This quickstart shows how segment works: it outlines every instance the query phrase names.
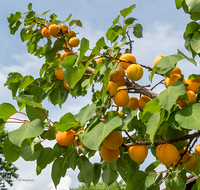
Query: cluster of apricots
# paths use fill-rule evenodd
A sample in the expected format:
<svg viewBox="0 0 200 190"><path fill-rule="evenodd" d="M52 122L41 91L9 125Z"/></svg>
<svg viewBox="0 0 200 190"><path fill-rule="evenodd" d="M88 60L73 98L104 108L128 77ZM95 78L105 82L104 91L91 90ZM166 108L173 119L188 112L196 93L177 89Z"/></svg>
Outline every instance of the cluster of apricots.
<svg viewBox="0 0 200 190"><path fill-rule="evenodd" d="M122 107L128 106L129 108L134 110L140 107L144 108L147 102L151 100L148 96L142 96L139 100L137 97L133 97L129 98L128 91L124 86L126 81L125 80L125 76L132 81L137 81L141 79L143 75L143 71L142 67L138 64L137 65L136 60L133 55L129 53L125 53L120 57L118 62L120 67L111 74L110 80L107 87L107 91L110 91L110 97L113 97L114 102L117 106ZM98 58L100 59L97 59L97 64L102 64L102 58Z"/></svg>
<svg viewBox="0 0 200 190"><path fill-rule="evenodd" d="M78 147L79 146L84 146L82 147L87 148L79 138L79 134L84 133L84 131L83 130L79 131L76 135L75 131L71 130L63 132L58 131L56 134L56 139L57 143L61 145L62 146L69 146L74 143L76 143L74 144Z"/></svg>
<svg viewBox="0 0 200 190"><path fill-rule="evenodd" d="M178 105L182 108L186 107L188 103L192 102L196 102L197 98L196 95L198 92L200 85L200 78L192 79L189 80L188 78L185 79L183 78L182 82L187 85L186 88L186 93L188 97L188 100L179 100L177 101ZM182 75L180 68L176 66L170 73L170 77L166 77L165 75L165 86L167 89L170 85L171 86L181 78L181 73ZM158 61L163 57L167 56L163 54L160 54L155 58L153 62L153 66L156 66Z"/></svg>
<svg viewBox="0 0 200 190"><path fill-rule="evenodd" d="M42 25L40 29L41 34L45 37L49 37L51 36L55 38L59 38L59 34L61 34L65 36L65 41L63 45L63 48L64 52L62 52L59 58L62 60L67 57L73 54L71 53L70 49L71 49L78 46L80 42L79 38L76 37L76 33L68 28L68 26L63 24L59 26L58 25L56 22L51 22L47 25ZM62 80L63 82L63 86L68 90L72 89L70 88L69 88L64 79L64 76L62 72L61 67L58 67L55 71L55 75L58 80Z"/></svg>

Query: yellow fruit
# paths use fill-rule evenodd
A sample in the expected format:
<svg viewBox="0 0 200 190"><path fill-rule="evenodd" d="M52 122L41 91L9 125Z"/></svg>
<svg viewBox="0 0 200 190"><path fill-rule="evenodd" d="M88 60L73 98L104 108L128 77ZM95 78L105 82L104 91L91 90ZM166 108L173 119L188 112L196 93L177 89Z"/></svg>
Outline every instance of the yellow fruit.
<svg viewBox="0 0 200 190"><path fill-rule="evenodd" d="M109 149L113 150L117 149L121 146L123 142L123 138L120 131L117 131L115 130L111 132L103 141L104 146L105 146Z"/></svg>
<svg viewBox="0 0 200 190"><path fill-rule="evenodd" d="M199 165L199 163L196 157L192 156L188 156L190 157L184 162L182 164L187 171L192 172L196 171Z"/></svg>
<svg viewBox="0 0 200 190"><path fill-rule="evenodd" d="M44 37L50 37L51 35L51 34L48 28L46 27L44 27L41 32Z"/></svg>
<svg viewBox="0 0 200 190"><path fill-rule="evenodd" d="M192 102L196 102L197 96L196 98L196 94L192 91L186 91L186 93L188 97L189 100L188 101L184 100L182 100L178 101L179 106L182 108L186 107L188 103Z"/></svg>
<svg viewBox="0 0 200 190"><path fill-rule="evenodd" d="M197 146L196 144L194 151L197 156L200 157L200 144L198 144Z"/></svg>
<svg viewBox="0 0 200 190"><path fill-rule="evenodd" d="M181 75L182 74L180 68L176 66L170 73L170 76L174 74L178 74Z"/></svg>
<svg viewBox="0 0 200 190"><path fill-rule="evenodd" d="M127 67L126 72L127 77L131 80L133 81L137 81L141 79L143 75L143 71L142 67L138 64L131 64L131 65Z"/></svg>
<svg viewBox="0 0 200 190"><path fill-rule="evenodd" d="M124 116L122 112L122 110L119 110L117 111L119 115L123 120Z"/></svg>
<svg viewBox="0 0 200 190"><path fill-rule="evenodd" d="M63 59L71 55L74 55L70 52L63 52L61 55L61 59Z"/></svg>
<svg viewBox="0 0 200 190"><path fill-rule="evenodd" d="M130 109L137 110L135 109L139 108L139 101L137 97L131 97L129 100L128 106Z"/></svg>
<svg viewBox="0 0 200 190"><path fill-rule="evenodd" d="M178 150L178 157L174 163L173 164L174 166L179 162L179 163L181 163L185 162L189 157L189 153L187 150L186 152L182 158L181 160L180 159L181 157L181 153L182 155L185 151L186 147L183 148ZM181 161L180 162L179 161L179 159Z"/></svg>
<svg viewBox="0 0 200 190"><path fill-rule="evenodd" d="M112 80L116 81L119 80L124 79L125 75L125 73L124 68L123 70L120 66L116 71L113 72L111 76Z"/></svg>
<svg viewBox="0 0 200 190"><path fill-rule="evenodd" d="M59 145L60 144L62 146L68 146L72 144L73 144L73 141L74 143L76 133L72 130L66 132L62 132L58 131L56 135L56 139Z"/></svg>
<svg viewBox="0 0 200 190"><path fill-rule="evenodd" d="M68 26L67 26L63 24L61 25L60 26L60 30L63 32L61 33L66 33L68 30Z"/></svg>
<svg viewBox="0 0 200 190"><path fill-rule="evenodd" d="M140 162L144 161L148 154L148 149L146 145L134 145L136 146L132 146L128 148L128 153L130 158L134 161L138 163L139 162Z"/></svg>
<svg viewBox="0 0 200 190"><path fill-rule="evenodd" d="M123 107L127 105L128 105L129 99L128 93L124 90L120 90L119 92L118 90L114 96L114 103L118 106Z"/></svg>
<svg viewBox="0 0 200 190"><path fill-rule="evenodd" d="M103 145L101 147L100 153L101 151L101 156L105 161L110 163L111 162L115 161L118 157L120 152L119 149L119 148L115 150L111 150L107 148L106 147L103 143Z"/></svg>
<svg viewBox="0 0 200 190"><path fill-rule="evenodd" d="M120 58L120 64L121 68L125 69L125 71L130 64L131 66L131 61L132 63L136 63L136 59L135 58L132 54L128 53L123 54ZM129 62L126 62L127 61Z"/></svg>
<svg viewBox="0 0 200 190"><path fill-rule="evenodd" d="M139 106L142 108L144 108L147 102L149 102L151 100L148 96L144 95L141 97L140 96L139 102Z"/></svg>
<svg viewBox="0 0 200 190"><path fill-rule="evenodd" d="M156 64L157 65L158 62L161 58L167 56L163 54L158 55L154 60L153 63L153 68Z"/></svg>
<svg viewBox="0 0 200 190"><path fill-rule="evenodd" d="M165 80L165 87L168 88L168 87L173 85L174 83L178 81L179 78L180 80L181 75L177 74L173 74L173 76L172 74L170 79L168 76Z"/></svg>
<svg viewBox="0 0 200 190"><path fill-rule="evenodd" d="M57 26L57 23L55 22L51 22L48 24L49 28L52 24L56 24Z"/></svg>
<svg viewBox="0 0 200 190"><path fill-rule="evenodd" d="M178 157L178 151L176 147L174 145L170 144L162 144L158 146L156 150L156 153L157 157L160 161L161 162L165 165L169 165L176 161L176 160Z"/></svg>
<svg viewBox="0 0 200 190"><path fill-rule="evenodd" d="M73 31L69 31L67 34L67 38L70 39L71 37L75 37L76 35L77 34Z"/></svg>
<svg viewBox="0 0 200 190"><path fill-rule="evenodd" d="M53 35L57 35L59 33L60 29L58 25L56 24L52 24L49 26L49 30L52 36Z"/></svg>
<svg viewBox="0 0 200 190"><path fill-rule="evenodd" d="M62 71L61 68L62 67L57 68L55 71L55 75L58 80L64 80L64 76Z"/></svg>
<svg viewBox="0 0 200 190"><path fill-rule="evenodd" d="M106 91L110 91L110 97L114 96L116 94L118 86L113 82L110 81L108 84Z"/></svg>
<svg viewBox="0 0 200 190"><path fill-rule="evenodd" d="M186 89L192 91L196 94L198 93L198 90L200 86L200 78L199 78L188 80L188 78L186 79L188 86L187 85Z"/></svg>
<svg viewBox="0 0 200 190"><path fill-rule="evenodd" d="M103 57L99 58L96 60L97 64L102 64L102 58Z"/></svg>
<svg viewBox="0 0 200 190"><path fill-rule="evenodd" d="M63 44L63 48L65 52L70 52L69 48L65 45L67 44ZM69 43L68 45L72 50L72 47Z"/></svg>
<svg viewBox="0 0 200 190"><path fill-rule="evenodd" d="M65 80L64 79L63 84L64 88L68 90L71 90L73 88L70 88L67 84Z"/></svg>
<svg viewBox="0 0 200 190"><path fill-rule="evenodd" d="M120 79L122 80L116 80L114 81L115 83L118 87L123 86L124 86L126 81L125 82L125 78Z"/></svg>
<svg viewBox="0 0 200 190"><path fill-rule="evenodd" d="M78 46L80 41L79 40L77 37L71 37L69 40L69 44L73 47L77 47Z"/></svg>

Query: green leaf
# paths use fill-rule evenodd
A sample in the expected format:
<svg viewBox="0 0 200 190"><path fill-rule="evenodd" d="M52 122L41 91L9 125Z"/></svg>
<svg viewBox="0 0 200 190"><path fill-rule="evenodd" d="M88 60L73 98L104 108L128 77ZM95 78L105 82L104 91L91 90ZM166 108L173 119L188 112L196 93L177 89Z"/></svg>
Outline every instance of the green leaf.
<svg viewBox="0 0 200 190"><path fill-rule="evenodd" d="M116 25L119 21L120 15L118 15L118 17L113 21L113 25L112 26Z"/></svg>
<svg viewBox="0 0 200 190"><path fill-rule="evenodd" d="M56 156L56 150L49 147L45 147L47 148L43 148L40 154L40 155L37 160L37 166L41 168L42 169L43 169L48 165L46 164L50 164L55 158Z"/></svg>
<svg viewBox="0 0 200 190"><path fill-rule="evenodd" d="M137 110L132 110L134 111L131 111L123 121L123 125L119 128L122 130L127 131L129 130L129 124L134 117L137 113Z"/></svg>
<svg viewBox="0 0 200 190"><path fill-rule="evenodd" d="M22 29L20 33L20 35L22 42L29 40L32 36L32 33L30 31L30 27L26 27Z"/></svg>
<svg viewBox="0 0 200 190"><path fill-rule="evenodd" d="M99 123L93 128L89 131L85 132L82 139L83 140L83 144L87 147L92 150L98 150L98 148L101 143L111 132L122 124L122 121L120 117L119 116L117 117L111 118L106 121L108 122L101 122Z"/></svg>
<svg viewBox="0 0 200 190"><path fill-rule="evenodd" d="M131 5L131 6L120 11L120 13L124 18L132 12L132 10L136 7L135 3L134 5Z"/></svg>
<svg viewBox="0 0 200 190"><path fill-rule="evenodd" d="M145 190L145 183L146 177L149 175L142 171L137 171L133 173L131 177L130 175L130 178L127 183L126 190Z"/></svg>
<svg viewBox="0 0 200 190"><path fill-rule="evenodd" d="M172 86L170 86L166 89L160 93L159 97L160 107L164 108L168 111L170 111L170 110L175 103L178 97L178 96L183 95L185 94L186 90L185 86L182 82L178 80L179 81L175 82Z"/></svg>
<svg viewBox="0 0 200 190"><path fill-rule="evenodd" d="M150 171L153 173L149 173L146 178L145 183L145 187L147 188L153 185L155 180L157 176L157 173L153 170L154 171Z"/></svg>
<svg viewBox="0 0 200 190"><path fill-rule="evenodd" d="M185 2L187 5L190 12L199 12L200 8L200 0L185 0Z"/></svg>
<svg viewBox="0 0 200 190"><path fill-rule="evenodd" d="M75 115L75 120L80 122L82 126L89 120L92 118L96 108L96 105L94 104L90 104L92 105L87 105L80 110L78 114Z"/></svg>
<svg viewBox="0 0 200 190"><path fill-rule="evenodd" d="M165 181L166 188L172 190L185 189L186 187L186 185L182 178L178 176L173 176L168 177Z"/></svg>
<svg viewBox="0 0 200 190"><path fill-rule="evenodd" d="M71 13L68 17L63 23L69 21L71 18L72 14Z"/></svg>
<svg viewBox="0 0 200 190"><path fill-rule="evenodd" d="M90 184L92 182L94 174L93 167L91 163L89 162L88 158L84 156L80 156L79 158L78 167L80 171L78 175L78 178L79 182L83 182L87 184Z"/></svg>
<svg viewBox="0 0 200 190"><path fill-rule="evenodd" d="M102 176L103 182L107 184L108 186L116 181L118 176L118 173L112 169L110 164L107 164L104 168L103 166L103 171Z"/></svg>
<svg viewBox="0 0 200 190"><path fill-rule="evenodd" d="M176 8L179 9L183 6L182 5L183 0L175 0Z"/></svg>
<svg viewBox="0 0 200 190"><path fill-rule="evenodd" d="M106 47L106 45L104 37L101 37L96 43L97 46L102 49L105 45Z"/></svg>
<svg viewBox="0 0 200 190"><path fill-rule="evenodd" d="M194 104L190 106L183 109L180 109L180 110L176 112L175 119L181 127L186 128L184 129L200 130L200 114L199 116L200 110L200 104L196 103L197 104Z"/></svg>
<svg viewBox="0 0 200 190"><path fill-rule="evenodd" d="M93 166L94 176L92 181L95 186L99 181L101 173L101 164L99 163L94 163Z"/></svg>
<svg viewBox="0 0 200 190"><path fill-rule="evenodd" d="M9 103L4 103L0 104L0 118L1 118L5 121L7 121L7 119L16 113L17 113L17 111L13 105Z"/></svg>
<svg viewBox="0 0 200 190"><path fill-rule="evenodd" d="M31 11L32 11L32 3L29 3L28 6L28 10Z"/></svg>
<svg viewBox="0 0 200 190"><path fill-rule="evenodd" d="M11 163L16 161L19 157L19 153L18 155L15 150L19 148L19 147L14 144L10 141L8 137L6 138L5 139L3 145L3 152L5 157L7 161L7 165Z"/></svg>
<svg viewBox="0 0 200 190"><path fill-rule="evenodd" d="M156 167L157 169L157 165L158 166L162 163L158 160L154 162L149 165L145 170L145 172L149 172L155 169Z"/></svg>
<svg viewBox="0 0 200 190"><path fill-rule="evenodd" d="M200 36L199 32L195 32L190 42L192 48L196 53L200 53Z"/></svg>
<svg viewBox="0 0 200 190"><path fill-rule="evenodd" d="M188 57L179 50L178 49L178 54L179 54L192 63L196 66L197 66L197 62L193 59Z"/></svg>
<svg viewBox="0 0 200 190"><path fill-rule="evenodd" d="M19 92L20 92L34 81L34 78L30 75L23 77L19 86Z"/></svg>
<svg viewBox="0 0 200 190"><path fill-rule="evenodd" d="M54 183L55 187L56 188L60 181L61 177L64 177L66 173L68 166L66 160L62 157L60 157L56 159L53 164L52 169L51 176Z"/></svg>
<svg viewBox="0 0 200 190"><path fill-rule="evenodd" d="M135 37L140 38L144 36L142 34L143 28L141 24L135 24L133 28L133 33Z"/></svg>
<svg viewBox="0 0 200 190"><path fill-rule="evenodd" d="M76 168L76 166L78 162L78 157L77 150L73 147L75 146L69 146L68 145L67 150L65 153L65 157L68 162L70 168L71 167L74 171Z"/></svg>
<svg viewBox="0 0 200 190"><path fill-rule="evenodd" d="M16 12L15 15L12 14L7 17L9 24L10 22L9 26L10 30L10 34L13 34L13 36L18 29L21 24L22 23L18 20L21 18L21 13L20 12Z"/></svg>
<svg viewBox="0 0 200 190"><path fill-rule="evenodd" d="M155 73L156 73L156 66L154 66L151 73L150 74L148 78L151 83L152 83L153 78Z"/></svg>
<svg viewBox="0 0 200 190"><path fill-rule="evenodd" d="M130 17L128 18L124 21L126 25L130 25L136 20L138 20L132 17Z"/></svg>
<svg viewBox="0 0 200 190"><path fill-rule="evenodd" d="M33 141L31 145L28 145L27 141L25 141L22 143L22 147L21 147L17 149L16 148L16 152L26 161L31 161L36 160L39 156L43 148L43 147L40 143L36 142Z"/></svg>
<svg viewBox="0 0 200 190"><path fill-rule="evenodd" d="M28 122L24 124L19 128L10 132L9 133L9 138L12 143L18 146L20 146L24 139L36 137L43 133L44 129L42 122L38 119L36 119L31 122Z"/></svg>
<svg viewBox="0 0 200 190"><path fill-rule="evenodd" d="M62 132L69 130L74 127L79 127L78 123L75 119L73 114L69 112L70 113L67 113L63 116L61 117L59 123L57 127L58 130Z"/></svg>

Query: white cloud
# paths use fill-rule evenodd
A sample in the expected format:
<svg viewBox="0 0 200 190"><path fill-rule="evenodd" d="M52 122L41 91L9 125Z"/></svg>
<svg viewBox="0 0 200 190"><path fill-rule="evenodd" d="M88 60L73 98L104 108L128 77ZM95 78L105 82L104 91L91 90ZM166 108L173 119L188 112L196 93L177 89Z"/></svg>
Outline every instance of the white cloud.
<svg viewBox="0 0 200 190"><path fill-rule="evenodd" d="M47 186L49 189L50 190L70 190L70 186L72 182L72 180L68 175L62 178L61 179L59 184L56 189L55 188L54 184L52 183L54 182L50 182Z"/></svg>

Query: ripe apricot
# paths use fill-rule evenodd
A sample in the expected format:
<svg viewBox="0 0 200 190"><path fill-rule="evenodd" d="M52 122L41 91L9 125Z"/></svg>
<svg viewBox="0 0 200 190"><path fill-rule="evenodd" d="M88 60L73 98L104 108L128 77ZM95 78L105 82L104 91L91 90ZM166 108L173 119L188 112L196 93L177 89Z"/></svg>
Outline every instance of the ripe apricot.
<svg viewBox="0 0 200 190"><path fill-rule="evenodd" d="M98 58L96 61L97 64L102 64L102 58Z"/></svg>
<svg viewBox="0 0 200 190"><path fill-rule="evenodd" d="M158 62L161 58L167 56L163 54L158 55L154 60L153 63L153 68L156 64L157 65Z"/></svg>
<svg viewBox="0 0 200 190"><path fill-rule="evenodd" d="M49 28L52 24L56 24L57 26L57 23L55 22L51 22L48 24Z"/></svg>
<svg viewBox="0 0 200 190"><path fill-rule="evenodd" d="M188 78L186 78L186 81L188 85L186 88L188 90L192 91L196 94L197 94L200 86L200 78L199 78L188 80Z"/></svg>
<svg viewBox="0 0 200 190"><path fill-rule="evenodd" d="M179 78L180 80L181 75L177 74L172 74L170 77L172 78L167 77L165 80L165 87L168 88L168 87L173 85L174 83L178 81Z"/></svg>
<svg viewBox="0 0 200 190"><path fill-rule="evenodd" d="M40 27L40 32L42 35L42 29L46 27L47 26L43 25Z"/></svg>
<svg viewBox="0 0 200 190"><path fill-rule="evenodd" d="M60 29L58 25L56 24L52 24L49 26L49 30L52 36L55 35L57 35L59 33Z"/></svg>
<svg viewBox="0 0 200 190"><path fill-rule="evenodd" d="M192 156L188 156L190 157L184 162L182 164L187 171L192 172L196 171L199 165L199 163L196 157Z"/></svg>
<svg viewBox="0 0 200 190"><path fill-rule="evenodd" d="M124 90L120 90L119 92L118 90L114 96L114 103L118 106L123 107L127 105L128 105L129 99L128 93Z"/></svg>
<svg viewBox="0 0 200 190"><path fill-rule="evenodd" d="M123 78L119 80L115 80L115 84L116 83L118 87L123 86L124 86L126 81L125 82L125 78Z"/></svg>
<svg viewBox="0 0 200 190"><path fill-rule="evenodd" d="M148 97L149 96L143 95L144 96L140 97L139 102L139 106L142 108L144 108L147 102L148 102L152 99Z"/></svg>
<svg viewBox="0 0 200 190"><path fill-rule="evenodd" d="M125 77L125 73L124 68L123 70L120 66L116 71L113 72L111 76L112 80L116 81L119 80L123 79Z"/></svg>
<svg viewBox="0 0 200 190"><path fill-rule="evenodd" d="M51 34L48 28L46 27L45 26L42 30L42 32L41 32L44 37L50 37L51 35Z"/></svg>
<svg viewBox="0 0 200 190"><path fill-rule="evenodd" d="M69 44L68 43L69 49L66 44L63 44L63 48L65 52L70 52L70 49L69 48L73 49L71 48L73 47Z"/></svg>
<svg viewBox="0 0 200 190"><path fill-rule="evenodd" d="M106 162L110 162L109 163L114 161L118 158L119 154L120 153L119 148L115 150L111 150L109 149L103 144L101 147L100 154L101 152L101 156Z"/></svg>
<svg viewBox="0 0 200 190"><path fill-rule="evenodd" d="M56 139L59 145L60 144L62 146L68 146L72 144L73 144L73 141L74 143L76 133L72 130L64 132L62 132L58 131L56 135Z"/></svg>
<svg viewBox="0 0 200 190"><path fill-rule="evenodd" d="M123 120L124 116L122 112L122 110L119 110L117 111L119 115Z"/></svg>
<svg viewBox="0 0 200 190"><path fill-rule="evenodd" d="M126 87L122 86L119 86L117 89L117 91L122 90L126 91L128 94L128 89L127 91Z"/></svg>
<svg viewBox="0 0 200 190"><path fill-rule="evenodd" d="M69 31L67 34L67 38L70 39L71 37L75 37L76 35L77 34L73 31Z"/></svg>
<svg viewBox="0 0 200 190"><path fill-rule="evenodd" d="M139 162L140 162L144 161L148 154L148 149L146 145L134 145L136 146L132 146L128 148L128 153L130 158L134 161L138 163Z"/></svg>
<svg viewBox="0 0 200 190"><path fill-rule="evenodd" d="M131 97L129 100L128 106L130 109L137 110L135 109L139 108L139 101L137 97Z"/></svg>
<svg viewBox="0 0 200 190"><path fill-rule="evenodd" d="M117 88L117 85L115 83L110 81L108 84L106 91L110 91L110 97L114 96L116 94L118 86Z"/></svg>
<svg viewBox="0 0 200 190"><path fill-rule="evenodd" d="M174 74L178 74L181 75L182 74L180 68L176 66L170 73L170 76Z"/></svg>
<svg viewBox="0 0 200 190"><path fill-rule="evenodd" d="M66 33L68 30L68 26L67 26L63 24L61 25L60 26L60 30L63 32L61 33Z"/></svg>
<svg viewBox="0 0 200 190"><path fill-rule="evenodd" d="M80 41L79 42L79 38L75 37L71 37L69 40L69 44L73 47L77 47L78 46Z"/></svg>
<svg viewBox="0 0 200 190"><path fill-rule="evenodd" d="M74 55L70 52L63 52L61 55L61 59L63 59L71 55Z"/></svg>
<svg viewBox="0 0 200 190"><path fill-rule="evenodd" d="M178 157L178 151L176 147L174 145L170 144L161 144L157 147L156 152L157 158L165 165L169 165L176 161L176 160Z"/></svg>
<svg viewBox="0 0 200 190"><path fill-rule="evenodd" d="M188 97L189 100L188 101L184 100L182 100L178 101L179 106L182 108L186 107L188 103L192 102L196 102L197 96L196 98L196 94L192 91L186 91L186 93Z"/></svg>
<svg viewBox="0 0 200 190"><path fill-rule="evenodd" d="M61 68L62 67L58 67L55 71L55 75L58 80L64 80L64 76L62 71Z"/></svg>
<svg viewBox="0 0 200 190"><path fill-rule="evenodd" d="M123 142L123 138L120 131L117 131L115 130L111 132L103 141L104 146L105 146L109 149L113 150L117 149L121 146Z"/></svg>
<svg viewBox="0 0 200 190"><path fill-rule="evenodd" d="M68 90L71 90L73 88L70 88L67 84L65 80L64 79L63 84L64 88Z"/></svg>
<svg viewBox="0 0 200 190"><path fill-rule="evenodd" d="M120 63L119 63L121 67L122 68L126 70L129 65L131 65L131 61L132 63L136 63L136 60L134 56L133 55L129 53L127 53L123 54L120 58Z"/></svg>
<svg viewBox="0 0 200 190"><path fill-rule="evenodd" d="M141 79L143 75L143 71L142 67L138 64L132 64L128 66L126 70L126 74L129 79L133 81L137 81Z"/></svg>
<svg viewBox="0 0 200 190"><path fill-rule="evenodd" d="M178 157L174 163L173 162L174 167L179 161L179 159L181 164L182 163L186 161L189 157L189 153L187 150L186 152L182 158L180 161L181 156L181 153L182 155L185 151L186 147L183 148L178 150Z"/></svg>
<svg viewBox="0 0 200 190"><path fill-rule="evenodd" d="M198 144L197 146L196 144L194 151L197 156L200 157L200 144Z"/></svg>

